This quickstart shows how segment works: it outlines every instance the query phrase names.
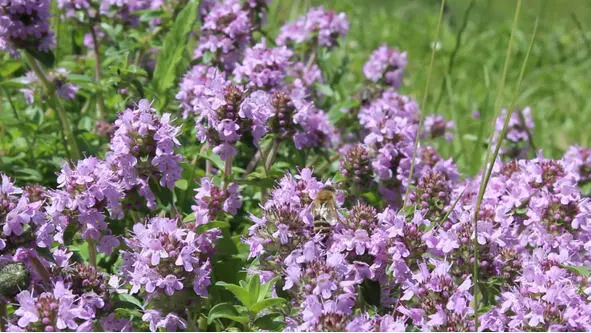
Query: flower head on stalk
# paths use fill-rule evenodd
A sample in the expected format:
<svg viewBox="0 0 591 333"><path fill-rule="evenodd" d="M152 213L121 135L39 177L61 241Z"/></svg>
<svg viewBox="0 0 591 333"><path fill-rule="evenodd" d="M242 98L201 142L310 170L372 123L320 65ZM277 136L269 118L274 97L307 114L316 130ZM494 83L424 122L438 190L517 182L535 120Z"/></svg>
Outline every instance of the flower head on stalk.
<svg viewBox="0 0 591 333"><path fill-rule="evenodd" d="M224 0L211 5L211 7L204 16L199 43L193 54L194 58L203 58L208 53L213 55L213 63L221 70L231 71L241 56L244 49L252 39L251 35L253 28L249 10L244 8L238 0Z"/></svg>
<svg viewBox="0 0 591 333"><path fill-rule="evenodd" d="M50 247L54 241L64 243L63 236L69 223L76 223L80 226L81 236L85 239L91 239L99 241L99 250L109 254L119 243L109 230L106 223L107 213L110 218L118 219L124 217L121 202L124 196L124 190L116 174L107 163L94 157L90 157L78 162L73 169L68 163L64 164L61 171L58 175L58 189L50 191L47 195L48 203L45 209L47 218L37 231L37 243L43 247Z"/></svg>
<svg viewBox="0 0 591 333"><path fill-rule="evenodd" d="M176 180L180 178L181 168L179 164L183 156L175 153L174 148L179 145L178 136L180 128L171 124L172 120L170 114L164 114L160 118L147 100L141 100L136 106L123 111L115 122L116 129L111 141L110 151L107 153L106 160L111 169L115 170L122 187L127 191L135 189L148 200L148 207L155 208L155 198L150 186L150 180L158 181L161 186L173 189Z"/></svg>
<svg viewBox="0 0 591 333"><path fill-rule="evenodd" d="M299 18L294 22L287 23L282 28L276 40L277 45L283 45L307 43L314 45L328 47L332 47L336 45L339 38L344 36L348 33L349 27L349 23L346 17L345 13L337 13L331 10L327 10L322 7L317 7L312 9L306 14Z"/></svg>
<svg viewBox="0 0 591 333"><path fill-rule="evenodd" d="M53 71L49 72L47 76L51 84L56 90L58 96L67 100L75 99L79 88L75 85L69 82L68 81L68 73L66 69L62 68L58 68ZM29 85L29 88L20 89L24 96L27 103L32 104L35 100L35 93L39 94L39 91L43 88L36 75L32 72L27 72L25 77L24 82Z"/></svg>
<svg viewBox="0 0 591 333"><path fill-rule="evenodd" d="M195 214L197 225L204 224L213 221L221 211L234 215L242 205L241 198L237 184L232 184L226 189L221 188L213 184L212 179L205 177L201 179L201 186L196 190L195 203L191 208Z"/></svg>
<svg viewBox="0 0 591 333"><path fill-rule="evenodd" d="M54 46L54 42L53 33L50 29L50 1L46 0L29 0L25 1L17 0L2 0L0 3L0 51L6 51L14 56L18 56L17 49L29 49L41 51L47 51Z"/></svg>
<svg viewBox="0 0 591 333"><path fill-rule="evenodd" d="M523 109L515 109L510 118L507 126L504 143L501 147L500 154L510 158L522 158L527 157L528 149L530 145L532 138L534 126L531 109L527 107ZM500 133L502 132L508 111L504 108L496 120L495 127L495 134L492 141L496 143L498 141Z"/></svg>
<svg viewBox="0 0 591 333"><path fill-rule="evenodd" d="M407 53L398 51L398 50L389 48L387 45L383 45L372 53L369 60L365 64L363 68L364 75L371 81L375 83L382 83L395 89L399 89L401 85L405 67L407 64Z"/></svg>

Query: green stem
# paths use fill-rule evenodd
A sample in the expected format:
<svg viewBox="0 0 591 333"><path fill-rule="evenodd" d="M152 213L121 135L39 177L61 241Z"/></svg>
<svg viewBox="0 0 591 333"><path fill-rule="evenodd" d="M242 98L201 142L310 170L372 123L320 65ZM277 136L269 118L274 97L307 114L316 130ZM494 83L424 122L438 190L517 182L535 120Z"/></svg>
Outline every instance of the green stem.
<svg viewBox="0 0 591 333"><path fill-rule="evenodd" d="M478 194L474 213L473 224L474 233L473 244L473 254L474 260L473 269L474 289L473 293L474 297L475 331L478 331L479 322L478 314L480 290L479 285L479 254L478 231L478 218L481 205L491 173L507 130L508 124L514 110L513 105L508 111L505 120L503 128L496 143L493 155L490 154L491 150L487 149L487 156L485 160L484 168ZM511 34L505 61L505 67L502 79L499 85L500 87L495 105L495 109L500 109L500 95L504 88L504 82L506 77L506 73L511 52L512 43L516 29L521 7L521 0L518 0L517 3L512 27ZM530 54L537 29L538 20L536 20L534 31L529 48L525 57L517 83L517 85L512 103L514 104L520 89L528 58ZM495 133L493 131L490 142L492 142ZM492 120L495 121L497 117Z"/></svg>
<svg viewBox="0 0 591 333"><path fill-rule="evenodd" d="M205 162L205 176L208 177L212 175L212 163L210 159L208 157ZM206 151L209 150L210 146L210 144L206 142L202 148L202 151Z"/></svg>
<svg viewBox="0 0 591 333"><path fill-rule="evenodd" d="M89 255L89 259L90 265L94 267L96 270L97 266L97 253L96 242L92 239L88 239L87 242L88 249Z"/></svg>
<svg viewBox="0 0 591 333"><path fill-rule="evenodd" d="M275 159L275 155L277 154L281 141L281 139L280 138L276 138L273 143L273 145L268 155L264 164L266 172L271 168L271 166Z"/></svg>
<svg viewBox="0 0 591 333"><path fill-rule="evenodd" d="M436 113L442 101L444 94L444 89L451 77L455 60L461 46L462 38L464 32L467 26L469 16L475 4L476 0L472 0L464 13L462 25L461 26L456 37L456 44L454 49L450 57L448 65L447 73L444 77L441 84L440 93L437 101L434 108L433 113Z"/></svg>
<svg viewBox="0 0 591 333"><path fill-rule="evenodd" d="M407 206L409 197L412 179L414 171L420 136L425 116L425 112L421 110L420 114L418 127L414 143L413 153L409 175L407 181L407 187L405 193L403 207ZM433 46L430 61L429 68L422 101L421 108L425 111L428 97L429 86L433 69L434 62L436 50L436 47ZM446 0L442 0L441 3L439 15L434 38L434 42L436 42L438 38L441 24L443 17Z"/></svg>
<svg viewBox="0 0 591 333"><path fill-rule="evenodd" d="M232 171L232 158L230 155L225 161L224 167L223 186L223 190L226 190L228 187L230 182Z"/></svg>
<svg viewBox="0 0 591 333"><path fill-rule="evenodd" d="M81 156L79 149L65 111L57 95L54 87L32 55L27 51L23 51L24 55L37 77L44 86L53 103L59 119L63 140L67 142L66 149L69 153L69 157L74 160L79 160Z"/></svg>

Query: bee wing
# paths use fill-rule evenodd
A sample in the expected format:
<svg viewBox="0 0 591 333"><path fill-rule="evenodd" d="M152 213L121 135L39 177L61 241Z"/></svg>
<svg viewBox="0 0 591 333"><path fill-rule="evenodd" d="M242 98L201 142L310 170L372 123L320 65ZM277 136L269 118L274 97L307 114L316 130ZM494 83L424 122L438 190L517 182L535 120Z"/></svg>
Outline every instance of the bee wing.
<svg viewBox="0 0 591 333"><path fill-rule="evenodd" d="M339 221L339 217L337 209L336 202L333 200L326 204L326 220L332 225L336 225Z"/></svg>

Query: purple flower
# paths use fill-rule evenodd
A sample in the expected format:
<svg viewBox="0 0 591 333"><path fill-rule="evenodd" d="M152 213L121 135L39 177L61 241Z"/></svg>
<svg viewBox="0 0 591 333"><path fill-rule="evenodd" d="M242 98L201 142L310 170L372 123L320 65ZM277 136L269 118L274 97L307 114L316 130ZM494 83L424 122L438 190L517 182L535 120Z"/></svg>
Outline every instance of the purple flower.
<svg viewBox="0 0 591 333"><path fill-rule="evenodd" d="M210 278L204 279L212 272L208 258L214 253L213 244L220 234L219 229L212 229L200 234L177 226L177 220L155 217L147 221L147 225L137 223L133 228L134 237L124 239L129 249L123 252L124 261L122 270L124 276L131 285L131 293L136 293L142 288L149 294L153 295L159 292L171 296L177 291L187 287L192 286L197 295L204 295ZM170 272L177 272L172 276Z"/></svg>
<svg viewBox="0 0 591 333"><path fill-rule="evenodd" d="M169 313L164 317L161 316L160 312L153 310L146 310L143 316L142 315L142 320L149 322L150 330L155 333L159 328L163 328L168 332L186 328L186 321L177 315L173 313Z"/></svg>
<svg viewBox="0 0 591 333"><path fill-rule="evenodd" d="M63 282L56 282L52 292L44 292L35 298L28 290L23 291L16 296L18 307L14 313L18 318L18 326L24 329L51 331L68 329L72 330L78 328L81 320L90 318L95 315L86 313L76 303L76 298L69 289L64 286Z"/></svg>
<svg viewBox="0 0 591 333"><path fill-rule="evenodd" d="M446 141L450 141L454 138L452 132L454 128L454 124L453 121L447 121L440 115L430 115L425 118L423 130L423 136L433 139L442 136L444 137Z"/></svg>
<svg viewBox="0 0 591 333"><path fill-rule="evenodd" d="M116 130L111 141L110 151L106 154L106 162L119 178L120 185L127 191L135 189L147 199L149 208L155 208L155 203L152 192L147 183L148 179L152 177L159 178L160 186L165 186L172 189L176 180L180 179L181 169L179 163L182 159L181 155L175 153L174 148L179 145L178 136L180 128L172 125L170 114L164 114L160 118L147 100L142 100L132 109L127 109L121 113L115 122Z"/></svg>
<svg viewBox="0 0 591 333"><path fill-rule="evenodd" d="M400 88L405 68L407 64L407 53L398 51L399 50L388 48L388 45L382 45L371 54L370 58L363 68L364 75L370 80L377 83L382 82L396 89Z"/></svg>
<svg viewBox="0 0 591 333"><path fill-rule="evenodd" d="M322 7L317 7L312 9L306 14L295 21L284 25L281 30L276 40L277 45L286 45L292 42L296 44L305 43L317 44L321 46L331 47L336 45L339 38L344 36L348 33L349 25L345 13L337 13L331 10L326 10Z"/></svg>
<svg viewBox="0 0 591 333"><path fill-rule="evenodd" d="M232 70L242 51L252 39L251 32L253 29L249 15L249 11L244 9L238 0L225 0L213 4L204 17L201 29L202 33L197 47L194 52L194 58L203 58L208 52L214 55L213 63L222 69L230 71Z"/></svg>
<svg viewBox="0 0 591 333"><path fill-rule="evenodd" d="M86 10L90 8L90 3L86 0L58 0L58 7L64 9L66 12L66 17L75 17L77 11L82 11Z"/></svg>
<svg viewBox="0 0 591 333"><path fill-rule="evenodd" d="M118 318L112 313L107 316L102 318L100 322L101 326L105 331L118 332L127 332L132 331L132 326L130 321L124 318Z"/></svg>
<svg viewBox="0 0 591 333"><path fill-rule="evenodd" d="M63 243L63 234L68 224L73 221L81 225L82 238L98 240L102 234L107 235L111 234L105 221L105 213L108 212L110 217L117 219L123 216L121 201L124 196L124 190L112 168L103 161L90 157L78 162L73 170L68 163L64 165L57 179L59 189L49 192L48 197L49 203L46 207L47 221L43 221L37 233L39 246L48 247L52 244L51 234L53 239Z"/></svg>
<svg viewBox="0 0 591 333"><path fill-rule="evenodd" d="M196 190L195 201L196 205L191 206L196 218L196 222L198 225L207 223L213 221L221 211L234 215L242 205L241 198L238 192L238 184L232 184L226 189L222 189L213 184L212 180L206 177L201 179L201 186Z"/></svg>
<svg viewBox="0 0 591 333"><path fill-rule="evenodd" d="M16 48L30 49L34 49L42 51L47 51L54 46L53 34L50 30L50 1L46 0L3 0L0 4L0 51L8 51L14 56L18 55Z"/></svg>
<svg viewBox="0 0 591 333"><path fill-rule="evenodd" d="M246 85L263 89L271 89L281 84L286 75L286 70L289 66L293 52L284 46L273 48L267 48L265 40L246 50L242 62L233 70L234 79L239 82L247 82Z"/></svg>

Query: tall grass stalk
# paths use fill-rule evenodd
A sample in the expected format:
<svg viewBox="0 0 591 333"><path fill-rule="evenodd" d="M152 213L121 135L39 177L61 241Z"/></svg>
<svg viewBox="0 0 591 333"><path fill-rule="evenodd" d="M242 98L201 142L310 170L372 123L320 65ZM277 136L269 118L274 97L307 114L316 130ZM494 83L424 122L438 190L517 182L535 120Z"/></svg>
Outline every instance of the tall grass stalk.
<svg viewBox="0 0 591 333"><path fill-rule="evenodd" d="M437 48L433 44L425 88L423 93L421 107L422 111L420 112L419 121L416 137L414 143L413 154L411 162L410 172L407 181L407 186L404 198L403 207L407 207L410 190L410 186L413 176L416 159L421 131L425 117L425 113L428 96L429 87L432 74L435 55ZM439 38L439 34L441 25L443 18L446 0L442 0L439 13L436 29L432 43L433 42L435 44Z"/></svg>
<svg viewBox="0 0 591 333"><path fill-rule="evenodd" d="M474 288L473 286L475 325L474 329L477 330L479 325L478 319L479 297L479 264L478 223L478 217L482 202L483 197L496 159L507 130L508 124L513 112L516 100L520 90L523 77L536 34L538 21L536 19L533 35L521 68L519 76L512 100L511 106L507 113L503 128L495 145L494 151L491 156L491 149L487 149L487 154L485 160L478 194L474 213L473 222L474 235L473 242L473 255L474 259L473 270ZM493 130L490 135L489 140L492 143L495 136L494 125L500 111L501 104L509 60L511 55L512 44L517 27L522 1L518 0L516 6L509 44L507 50L503 75L500 82L495 103L495 116L492 120L492 126Z"/></svg>

